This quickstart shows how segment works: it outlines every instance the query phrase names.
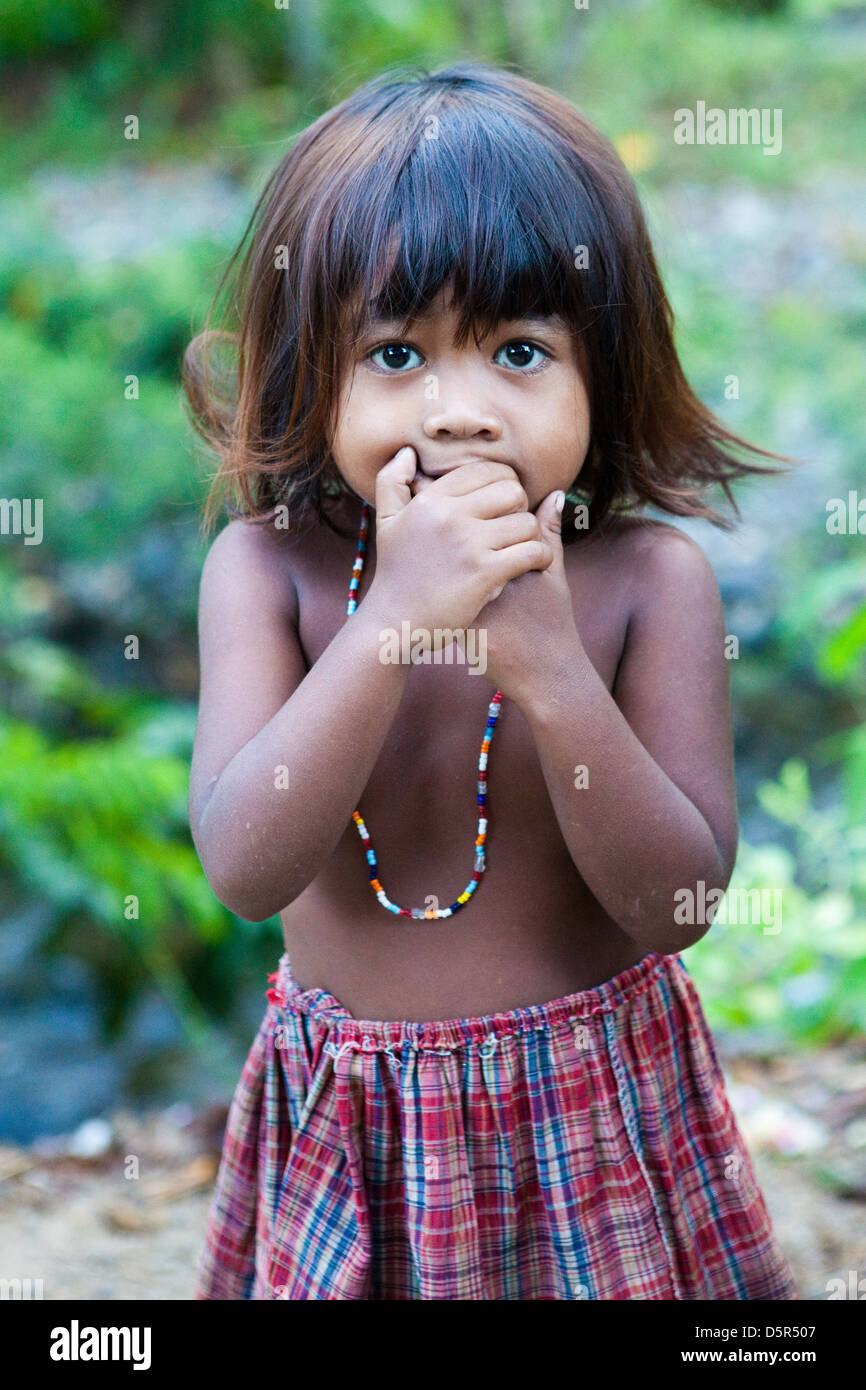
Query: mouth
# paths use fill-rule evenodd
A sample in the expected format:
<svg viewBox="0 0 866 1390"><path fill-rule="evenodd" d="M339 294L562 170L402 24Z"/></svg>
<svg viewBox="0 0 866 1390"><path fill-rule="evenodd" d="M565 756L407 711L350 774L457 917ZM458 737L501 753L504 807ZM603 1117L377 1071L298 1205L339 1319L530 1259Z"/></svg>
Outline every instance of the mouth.
<svg viewBox="0 0 866 1390"><path fill-rule="evenodd" d="M410 491L414 495L423 490L435 480L433 476L428 474L419 466L410 484Z"/></svg>
<svg viewBox="0 0 866 1390"><path fill-rule="evenodd" d="M436 469L426 468L418 462L416 475L434 479L441 477L457 468L473 462L505 462L504 460L494 459L479 455L475 456L471 455L461 458L460 462L448 467L444 467ZM506 466L513 467L510 463Z"/></svg>

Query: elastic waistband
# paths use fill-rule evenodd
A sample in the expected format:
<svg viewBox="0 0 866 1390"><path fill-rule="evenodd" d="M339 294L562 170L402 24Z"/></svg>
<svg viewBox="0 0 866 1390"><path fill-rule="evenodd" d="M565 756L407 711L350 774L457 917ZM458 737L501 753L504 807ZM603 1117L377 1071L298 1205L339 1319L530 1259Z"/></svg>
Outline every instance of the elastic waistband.
<svg viewBox="0 0 866 1390"><path fill-rule="evenodd" d="M334 1050L390 1051L407 1045L420 1050L447 1051L473 1044L486 1045L491 1052L496 1039L532 1030L550 1029L616 1010L648 989L662 972L680 960L678 956L651 952L637 963L599 985L544 1003L479 1017L433 1021L366 1020L355 1018L333 994L317 986L303 991L292 976L289 958L285 952L280 958L277 971L268 977L275 985L265 993L273 1005L306 1016L333 1029Z"/></svg>

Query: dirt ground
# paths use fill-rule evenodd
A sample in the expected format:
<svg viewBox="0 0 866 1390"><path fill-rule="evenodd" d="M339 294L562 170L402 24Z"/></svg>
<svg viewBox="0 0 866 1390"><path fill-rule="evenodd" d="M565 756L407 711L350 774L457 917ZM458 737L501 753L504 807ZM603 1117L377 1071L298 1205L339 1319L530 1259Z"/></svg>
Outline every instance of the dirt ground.
<svg viewBox="0 0 866 1390"><path fill-rule="evenodd" d="M183 1105L139 1116L123 1111L88 1122L73 1135L20 1148L0 1145L0 1277L40 1280L44 1299L121 1300L184 1300L192 1297L195 1264L217 1166L225 1107L194 1113ZM732 1105L753 1157L778 1238L791 1265L803 1300L829 1299L835 1277L849 1290L863 1280L860 1297L866 1297L866 1047L859 1045L790 1058L758 1059L721 1055Z"/></svg>

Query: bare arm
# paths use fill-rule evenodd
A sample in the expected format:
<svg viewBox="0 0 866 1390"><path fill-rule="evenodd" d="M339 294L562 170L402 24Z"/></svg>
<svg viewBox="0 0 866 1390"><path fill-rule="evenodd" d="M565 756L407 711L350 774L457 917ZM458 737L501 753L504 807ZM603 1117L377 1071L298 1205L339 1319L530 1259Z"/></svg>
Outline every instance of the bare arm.
<svg viewBox="0 0 866 1390"><path fill-rule="evenodd" d="M683 891L700 896L702 879L708 893L727 888L737 849L737 818L723 609L713 570L697 543L667 526L644 552L636 585L636 599L612 698L578 642L553 641L550 660L539 665L550 672L522 705L532 728L550 795L565 842L579 871L605 910L645 951L680 952L706 933L710 921L681 921L674 915ZM575 785L576 766L588 769L588 785Z"/></svg>
<svg viewBox="0 0 866 1390"><path fill-rule="evenodd" d="M311 882L342 836L360 799L400 703L409 665L380 663L378 633L387 623L371 604L372 588L308 674L297 635L297 602L283 568L274 563L274 538L239 519L230 523L213 543L202 571L199 608L200 682L199 714L191 770L189 807L192 836L204 871L217 897L231 910L251 921L265 920L291 902Z"/></svg>

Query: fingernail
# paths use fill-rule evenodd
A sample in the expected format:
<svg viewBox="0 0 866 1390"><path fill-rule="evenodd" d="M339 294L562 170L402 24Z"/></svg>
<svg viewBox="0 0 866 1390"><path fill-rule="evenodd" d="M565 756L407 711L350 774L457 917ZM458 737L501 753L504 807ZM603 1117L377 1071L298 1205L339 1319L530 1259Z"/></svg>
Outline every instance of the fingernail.
<svg viewBox="0 0 866 1390"><path fill-rule="evenodd" d="M559 490L556 494L554 506L557 513L561 513L563 510L565 498L565 494L563 490Z"/></svg>

